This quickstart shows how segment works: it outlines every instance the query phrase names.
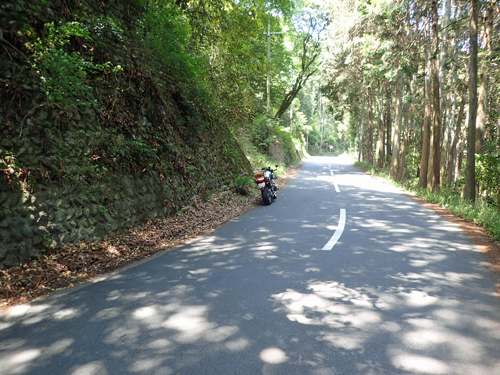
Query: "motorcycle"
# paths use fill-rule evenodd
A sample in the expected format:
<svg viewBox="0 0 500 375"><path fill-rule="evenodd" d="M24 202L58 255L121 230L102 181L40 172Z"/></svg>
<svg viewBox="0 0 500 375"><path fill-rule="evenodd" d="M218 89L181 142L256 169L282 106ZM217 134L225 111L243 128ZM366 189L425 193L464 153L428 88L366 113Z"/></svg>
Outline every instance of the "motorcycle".
<svg viewBox="0 0 500 375"><path fill-rule="evenodd" d="M266 168L262 168L262 171L258 172L254 172L255 177L254 181L261 191L263 201L265 205L270 205L273 200L277 198L276 194L279 189L278 188L274 181L274 174L275 170L271 169L271 167ZM276 164L276 169L278 166Z"/></svg>

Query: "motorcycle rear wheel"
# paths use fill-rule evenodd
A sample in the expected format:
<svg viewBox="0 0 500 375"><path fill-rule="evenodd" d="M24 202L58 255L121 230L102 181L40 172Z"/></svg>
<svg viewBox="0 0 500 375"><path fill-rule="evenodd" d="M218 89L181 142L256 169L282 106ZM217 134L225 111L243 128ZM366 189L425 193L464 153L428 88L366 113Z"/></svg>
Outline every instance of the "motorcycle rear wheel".
<svg viewBox="0 0 500 375"><path fill-rule="evenodd" d="M273 202L272 201L271 193L267 187L266 187L261 191L262 194L262 198L265 205L269 205Z"/></svg>

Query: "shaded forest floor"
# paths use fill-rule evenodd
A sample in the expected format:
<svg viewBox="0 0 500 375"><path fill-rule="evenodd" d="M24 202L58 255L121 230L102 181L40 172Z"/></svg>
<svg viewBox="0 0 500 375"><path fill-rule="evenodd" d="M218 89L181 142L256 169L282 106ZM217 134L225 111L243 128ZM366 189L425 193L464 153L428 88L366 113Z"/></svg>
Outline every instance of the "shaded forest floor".
<svg viewBox="0 0 500 375"><path fill-rule="evenodd" d="M241 196L229 190L225 190L214 194L207 202L200 199L193 201L190 206L183 208L177 215L164 219L150 219L144 227L130 229L126 233L108 236L98 241L71 244L51 250L49 254L43 254L37 259L18 266L0 270L0 310L16 305L26 303L59 290L67 289L118 269L193 240L199 236L214 230L223 224L232 220L263 202L256 187L254 192L247 196ZM300 170L302 162L288 168L286 173L277 180L278 186L283 186Z"/></svg>
<svg viewBox="0 0 500 375"><path fill-rule="evenodd" d="M16 267L0 270L0 310L16 305L26 303L59 290L63 290L157 254L193 240L199 236L214 230L221 225L237 217L262 203L259 194L253 194L244 197L229 191L222 191L212 196L208 201L196 200L177 215L164 219L149 220L144 227L132 229L125 233L106 237L97 241L72 244L56 249L49 254L44 254L36 260ZM488 259L493 272L500 272L500 244L490 238L484 229L455 216L448 210L410 195L413 199L430 208L449 220L455 223L469 236ZM279 179L278 184L283 187L300 169L302 162L288 169L286 174Z"/></svg>

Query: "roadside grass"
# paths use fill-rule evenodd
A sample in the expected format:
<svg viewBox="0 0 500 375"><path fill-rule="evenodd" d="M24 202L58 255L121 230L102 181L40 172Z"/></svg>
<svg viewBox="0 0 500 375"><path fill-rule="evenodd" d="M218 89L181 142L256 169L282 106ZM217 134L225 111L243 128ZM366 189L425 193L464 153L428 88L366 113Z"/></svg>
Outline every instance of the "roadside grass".
<svg viewBox="0 0 500 375"><path fill-rule="evenodd" d="M375 170L374 169L373 165L367 162L363 161L355 161L354 164L354 166L363 170L367 172L371 173Z"/></svg>
<svg viewBox="0 0 500 375"><path fill-rule="evenodd" d="M468 200L461 197L459 192L452 189L442 188L438 192L434 192L421 188L411 188L410 191L417 196L431 203L439 204L440 206L448 209L457 216L472 222L486 229L495 241L500 241L500 210L490 204L480 197L474 202Z"/></svg>
<svg viewBox="0 0 500 375"><path fill-rule="evenodd" d="M418 179L409 180L399 184L390 178L387 169L377 170L369 162L354 162L354 166L363 170L387 181L430 203L437 204L444 208L448 209L456 216L464 219L482 227L488 231L493 240L500 241L500 210L495 206L485 200L479 196L474 203L462 197L459 192L453 189L443 187L437 192L433 192L427 189L417 187Z"/></svg>

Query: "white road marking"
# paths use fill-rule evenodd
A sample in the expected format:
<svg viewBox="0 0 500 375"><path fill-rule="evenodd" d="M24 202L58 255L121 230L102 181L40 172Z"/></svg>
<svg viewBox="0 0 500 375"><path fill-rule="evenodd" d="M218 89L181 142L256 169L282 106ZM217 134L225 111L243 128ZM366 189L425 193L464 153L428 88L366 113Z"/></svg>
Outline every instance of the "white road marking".
<svg viewBox="0 0 500 375"><path fill-rule="evenodd" d="M339 193L340 193L340 190L337 184L333 178L333 182L336 192ZM332 178L334 177L334 174L332 170L330 170Z"/></svg>
<svg viewBox="0 0 500 375"><path fill-rule="evenodd" d="M339 222L334 234L328 242L323 248L322 250L332 250L332 249L341 236L345 227L346 217L346 210L344 209L340 209L340 215Z"/></svg>

